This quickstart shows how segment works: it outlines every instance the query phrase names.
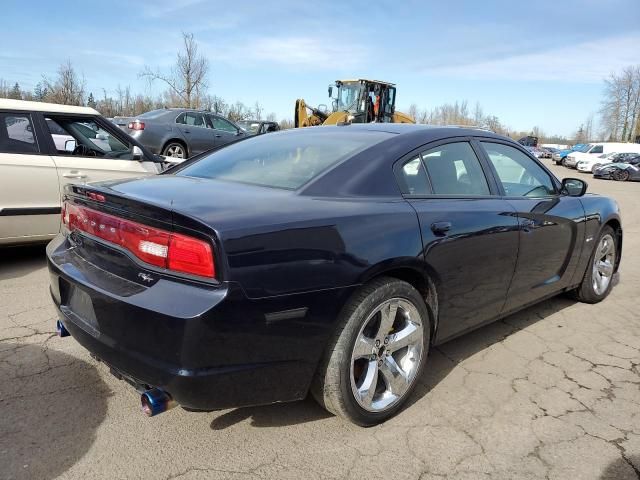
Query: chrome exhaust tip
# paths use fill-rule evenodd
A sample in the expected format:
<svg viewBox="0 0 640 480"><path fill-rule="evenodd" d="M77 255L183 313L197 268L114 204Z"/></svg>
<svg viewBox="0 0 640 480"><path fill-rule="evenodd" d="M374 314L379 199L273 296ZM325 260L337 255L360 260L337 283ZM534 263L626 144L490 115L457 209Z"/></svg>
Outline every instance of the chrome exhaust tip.
<svg viewBox="0 0 640 480"><path fill-rule="evenodd" d="M143 413L147 416L150 417L157 415L177 406L177 402L173 399L169 393L156 387L145 392L141 396L141 405Z"/></svg>
<svg viewBox="0 0 640 480"><path fill-rule="evenodd" d="M70 334L66 328L60 320L57 320L56 327L56 331L58 336L62 338L63 337L71 336L70 335Z"/></svg>

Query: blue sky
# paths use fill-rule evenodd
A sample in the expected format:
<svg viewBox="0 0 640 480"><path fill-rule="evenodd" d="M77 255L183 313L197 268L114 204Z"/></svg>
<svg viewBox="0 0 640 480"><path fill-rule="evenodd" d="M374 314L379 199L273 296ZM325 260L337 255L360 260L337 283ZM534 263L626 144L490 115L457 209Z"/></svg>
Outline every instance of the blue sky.
<svg viewBox="0 0 640 480"><path fill-rule="evenodd" d="M398 108L406 111L411 103L430 108L445 102L467 99L472 107L478 100L486 113L496 114L508 127L525 130L539 125L546 133L572 134L589 113L597 113L605 76L630 64L640 64L640 0L537 0L532 2L496 1L378 1L306 2L285 0L277 2L182 0L111 0L106 2L30 0L3 0L0 21L0 78L10 82L18 81L23 88L32 88L44 74L52 78L59 64L69 59L86 80L87 90L101 97L103 87L111 94L118 85L149 94L162 90L137 77L145 65L167 69L174 62L182 31L193 33L211 64L210 91L229 100L252 104L256 100L282 118L291 118L295 99L302 96L310 104L327 103L326 88L334 79L365 76L395 82L398 86Z"/></svg>

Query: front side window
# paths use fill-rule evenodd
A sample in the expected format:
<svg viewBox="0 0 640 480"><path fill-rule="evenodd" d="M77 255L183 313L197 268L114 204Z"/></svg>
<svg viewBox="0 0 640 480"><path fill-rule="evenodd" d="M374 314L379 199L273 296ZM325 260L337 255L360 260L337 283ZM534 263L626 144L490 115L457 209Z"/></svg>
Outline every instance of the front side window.
<svg viewBox="0 0 640 480"><path fill-rule="evenodd" d="M125 159L133 159L132 146L125 143L104 128L91 117L62 117L52 116L45 119L51 137L59 154L93 157Z"/></svg>
<svg viewBox="0 0 640 480"><path fill-rule="evenodd" d="M293 132L283 135L260 135L241 142L234 143L220 150L211 153L180 170L175 174L286 189L296 189L313 179L332 166L387 138L390 134L382 132L364 132L336 136L334 132L326 132L321 129L311 132Z"/></svg>
<svg viewBox="0 0 640 480"><path fill-rule="evenodd" d="M594 154L602 154L603 152L603 146L601 145L596 145L591 149L589 153Z"/></svg>
<svg viewBox="0 0 640 480"><path fill-rule="evenodd" d="M21 114L16 114L0 113L0 153L22 153L26 154L37 153L38 149L35 138L31 119L29 115Z"/></svg>
<svg viewBox="0 0 640 480"><path fill-rule="evenodd" d="M490 191L480 163L471 145L467 142L457 142L443 145L433 148L423 153L422 156L431 185L434 194L445 195L489 195Z"/></svg>
<svg viewBox="0 0 640 480"><path fill-rule="evenodd" d="M222 130L233 133L237 133L237 128L226 120L216 116L209 116L214 129ZM256 127L256 128L260 125L257 125Z"/></svg>
<svg viewBox="0 0 640 480"><path fill-rule="evenodd" d="M505 192L507 196L521 196L536 197L552 195L556 193L554 185L551 178L544 169L528 156L516 148L506 145L488 142L481 142L488 156L496 171Z"/></svg>

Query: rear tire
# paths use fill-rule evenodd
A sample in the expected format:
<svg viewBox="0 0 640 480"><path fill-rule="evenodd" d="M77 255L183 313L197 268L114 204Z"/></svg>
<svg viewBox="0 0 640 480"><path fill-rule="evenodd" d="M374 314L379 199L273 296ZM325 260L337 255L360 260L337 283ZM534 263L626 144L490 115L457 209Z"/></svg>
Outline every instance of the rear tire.
<svg viewBox="0 0 640 480"><path fill-rule="evenodd" d="M162 151L162 155L168 157L180 158L185 159L188 157L187 150L186 146L179 142L174 141L167 143L164 147Z"/></svg>
<svg viewBox="0 0 640 480"><path fill-rule="evenodd" d="M617 247L615 231L609 226L605 226L599 236L589 261L588 266L581 284L573 293L575 298L580 301L586 303L598 303L608 296L613 286L613 278L617 256Z"/></svg>
<svg viewBox="0 0 640 480"><path fill-rule="evenodd" d="M383 422L397 413L408 399L423 371L430 345L431 325L429 310L419 292L408 283L394 278L382 277L365 285L352 296L341 312L335 332L329 343L312 382L311 392L320 405L330 412L361 426L370 426Z"/></svg>
<svg viewBox="0 0 640 480"><path fill-rule="evenodd" d="M568 168L566 157L561 160L562 167L563 166Z"/></svg>
<svg viewBox="0 0 640 480"><path fill-rule="evenodd" d="M625 170L622 170L618 169L614 171L612 175L613 179L617 181L628 181L630 176L629 172Z"/></svg>

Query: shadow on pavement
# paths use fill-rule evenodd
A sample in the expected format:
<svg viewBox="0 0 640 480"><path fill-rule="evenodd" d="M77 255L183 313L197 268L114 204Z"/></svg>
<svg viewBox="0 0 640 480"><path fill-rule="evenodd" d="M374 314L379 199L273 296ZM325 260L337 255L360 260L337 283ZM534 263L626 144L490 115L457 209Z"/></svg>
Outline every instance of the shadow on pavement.
<svg viewBox="0 0 640 480"><path fill-rule="evenodd" d="M435 362L432 354L428 360L427 367L414 393L407 403L405 409L411 406L449 374L458 363L494 344L503 340L511 334L576 303L573 299L563 296L559 296L528 308L499 321L490 324L434 348L444 355L445 361ZM291 425L319 420L332 416L319 406L310 395L304 401L263 406L239 408L223 414L213 420L210 427L214 430L223 430L247 419L251 418L251 425L257 427L271 427Z"/></svg>
<svg viewBox="0 0 640 480"><path fill-rule="evenodd" d="M599 478L601 480L635 480L640 479L640 451L638 454L627 457L627 460L621 457L609 464Z"/></svg>
<svg viewBox="0 0 640 480"><path fill-rule="evenodd" d="M0 477L4 479L41 479L46 480L56 478L78 462L90 448L95 438L95 433L105 417L110 390L99 376L95 367L74 357L52 350L45 350L39 345L25 345L0 341Z"/></svg>
<svg viewBox="0 0 640 480"><path fill-rule="evenodd" d="M29 246L4 248L0 249L0 280L6 280L21 277L46 266L46 244L39 244L37 245Z"/></svg>
<svg viewBox="0 0 640 480"><path fill-rule="evenodd" d="M211 423L211 429L216 430L223 430L241 422L247 419L251 419L251 426L258 427L277 427L300 424L320 420L333 416L327 412L316 403L310 395L305 400L296 402L284 403L255 407L247 407L235 409L216 417Z"/></svg>

